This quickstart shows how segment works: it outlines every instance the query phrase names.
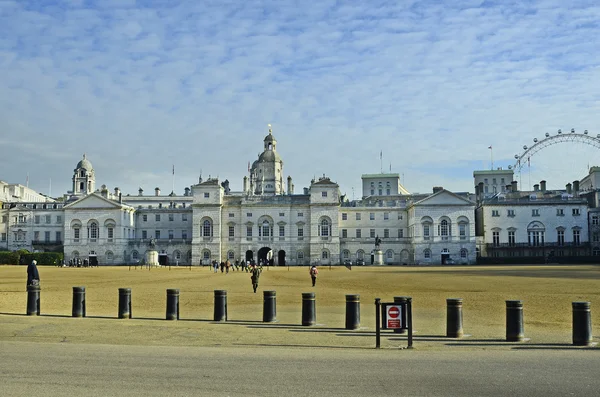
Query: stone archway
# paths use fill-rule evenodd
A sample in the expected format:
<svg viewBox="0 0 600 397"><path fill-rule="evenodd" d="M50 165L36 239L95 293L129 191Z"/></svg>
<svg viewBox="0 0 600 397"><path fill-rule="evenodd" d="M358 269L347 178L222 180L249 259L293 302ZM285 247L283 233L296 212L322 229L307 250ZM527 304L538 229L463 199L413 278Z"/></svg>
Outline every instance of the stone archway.
<svg viewBox="0 0 600 397"><path fill-rule="evenodd" d="M280 250L279 252L278 250L278 265L281 266L285 266L286 264L286 253L284 250Z"/></svg>
<svg viewBox="0 0 600 397"><path fill-rule="evenodd" d="M245 259L247 263L249 261L252 262L254 258L254 254L252 250L247 250L245 254Z"/></svg>
<svg viewBox="0 0 600 397"><path fill-rule="evenodd" d="M259 265L261 263L266 264L269 266L273 264L272 251L273 250L269 247L263 247L258 250L257 257ZM268 254L271 253L270 255Z"/></svg>

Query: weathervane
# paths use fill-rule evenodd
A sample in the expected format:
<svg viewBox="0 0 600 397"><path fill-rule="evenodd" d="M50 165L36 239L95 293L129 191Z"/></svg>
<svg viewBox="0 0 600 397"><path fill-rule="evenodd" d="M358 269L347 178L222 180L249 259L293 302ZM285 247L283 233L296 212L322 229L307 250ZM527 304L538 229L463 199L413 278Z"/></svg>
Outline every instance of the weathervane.
<svg viewBox="0 0 600 397"><path fill-rule="evenodd" d="M268 124L269 133L272 133L272 128L271 124Z"/></svg>

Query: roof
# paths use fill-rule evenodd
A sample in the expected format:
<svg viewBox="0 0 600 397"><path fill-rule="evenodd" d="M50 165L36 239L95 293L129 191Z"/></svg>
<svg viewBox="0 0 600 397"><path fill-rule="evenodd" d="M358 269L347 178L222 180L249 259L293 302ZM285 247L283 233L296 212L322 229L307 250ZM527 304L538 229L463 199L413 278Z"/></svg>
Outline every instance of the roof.
<svg viewBox="0 0 600 397"><path fill-rule="evenodd" d="M362 173L361 178L365 179L378 178L390 178L392 177L399 178L400 175L397 173L382 173L380 174L363 174Z"/></svg>
<svg viewBox="0 0 600 397"><path fill-rule="evenodd" d="M93 169L93 167L90 161L88 160L87 159L85 154L84 153L83 157L84 158L77 163L76 169L80 169L82 168L88 171L92 171Z"/></svg>

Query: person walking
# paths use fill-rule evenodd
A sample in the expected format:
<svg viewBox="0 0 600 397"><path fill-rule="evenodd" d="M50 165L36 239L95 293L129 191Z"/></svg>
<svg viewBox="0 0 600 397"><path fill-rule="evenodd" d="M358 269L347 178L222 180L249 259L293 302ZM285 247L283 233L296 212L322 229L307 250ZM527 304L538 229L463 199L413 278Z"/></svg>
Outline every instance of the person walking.
<svg viewBox="0 0 600 397"><path fill-rule="evenodd" d="M255 265L254 264L251 268L251 279L254 292L255 293L256 293L258 286L260 274L262 270L262 269Z"/></svg>
<svg viewBox="0 0 600 397"><path fill-rule="evenodd" d="M27 272L27 288L31 285L39 285L40 280L39 273L37 267L37 262L36 260L32 260L32 262L28 265Z"/></svg>
<svg viewBox="0 0 600 397"><path fill-rule="evenodd" d="M313 287L316 285L316 281L318 273L318 270L315 264L310 268L309 272L312 280L312 285Z"/></svg>
<svg viewBox="0 0 600 397"><path fill-rule="evenodd" d="M218 271L218 263L215 259L213 262L213 265L214 273L217 273Z"/></svg>

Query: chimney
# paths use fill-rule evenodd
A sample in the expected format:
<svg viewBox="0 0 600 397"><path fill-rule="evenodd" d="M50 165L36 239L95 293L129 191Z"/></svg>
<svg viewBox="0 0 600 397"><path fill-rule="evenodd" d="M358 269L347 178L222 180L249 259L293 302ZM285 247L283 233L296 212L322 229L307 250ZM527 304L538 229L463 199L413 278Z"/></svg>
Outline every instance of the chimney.
<svg viewBox="0 0 600 397"><path fill-rule="evenodd" d="M246 176L244 176L243 181L243 192L246 193L248 189L248 177Z"/></svg>
<svg viewBox="0 0 600 397"><path fill-rule="evenodd" d="M577 180L573 181L573 188L574 194L578 194L579 190L579 182L580 181Z"/></svg>
<svg viewBox="0 0 600 397"><path fill-rule="evenodd" d="M539 184L534 184L534 191L537 191L535 192L539 191Z"/></svg>
<svg viewBox="0 0 600 397"><path fill-rule="evenodd" d="M509 193L512 191L512 186L513 185L509 184L505 186L505 190L508 194Z"/></svg>
<svg viewBox="0 0 600 397"><path fill-rule="evenodd" d="M287 191L288 195L294 194L293 193L293 187L292 180L291 176L288 176L287 181Z"/></svg>
<svg viewBox="0 0 600 397"><path fill-rule="evenodd" d="M114 190L114 194L117 198L119 196L121 192L120 193L120 189L117 187L115 187Z"/></svg>
<svg viewBox="0 0 600 397"><path fill-rule="evenodd" d="M545 192L546 190L546 182L547 181L544 180L540 181L540 188L542 192Z"/></svg>
<svg viewBox="0 0 600 397"><path fill-rule="evenodd" d="M155 196L159 196L160 194L160 189L161 188L157 187L155 189Z"/></svg>
<svg viewBox="0 0 600 397"><path fill-rule="evenodd" d="M434 194L439 192L443 190L443 187L435 186L437 187L433 187L433 192Z"/></svg>
<svg viewBox="0 0 600 397"><path fill-rule="evenodd" d="M516 180L512 180L514 181L511 181L511 191L514 192L518 192L518 185L517 187L518 182Z"/></svg>
<svg viewBox="0 0 600 397"><path fill-rule="evenodd" d="M143 196L143 189L140 187L138 190L138 196Z"/></svg>
<svg viewBox="0 0 600 397"><path fill-rule="evenodd" d="M484 184L485 183L481 182L477 185L479 186L479 191L481 196L484 197Z"/></svg>
<svg viewBox="0 0 600 397"><path fill-rule="evenodd" d="M571 194L572 192L572 187L571 183L567 183L566 186L566 193Z"/></svg>
<svg viewBox="0 0 600 397"><path fill-rule="evenodd" d="M304 195L308 195L309 193L309 189L306 187L303 188Z"/></svg>
<svg viewBox="0 0 600 397"><path fill-rule="evenodd" d="M189 196L190 194L190 188L188 187L187 186L184 190L184 196Z"/></svg>

